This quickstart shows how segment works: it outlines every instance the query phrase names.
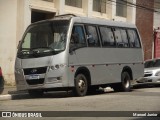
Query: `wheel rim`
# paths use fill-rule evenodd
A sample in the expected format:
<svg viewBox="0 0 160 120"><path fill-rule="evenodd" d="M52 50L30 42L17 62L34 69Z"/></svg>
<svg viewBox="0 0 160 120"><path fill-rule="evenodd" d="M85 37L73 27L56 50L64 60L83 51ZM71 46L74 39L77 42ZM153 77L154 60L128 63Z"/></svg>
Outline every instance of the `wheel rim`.
<svg viewBox="0 0 160 120"><path fill-rule="evenodd" d="M83 93L84 92L86 88L86 84L84 80L81 78L78 82L78 87L80 92Z"/></svg>
<svg viewBox="0 0 160 120"><path fill-rule="evenodd" d="M126 76L124 79L124 84L125 88L129 88L129 83L130 85L129 80L129 78Z"/></svg>

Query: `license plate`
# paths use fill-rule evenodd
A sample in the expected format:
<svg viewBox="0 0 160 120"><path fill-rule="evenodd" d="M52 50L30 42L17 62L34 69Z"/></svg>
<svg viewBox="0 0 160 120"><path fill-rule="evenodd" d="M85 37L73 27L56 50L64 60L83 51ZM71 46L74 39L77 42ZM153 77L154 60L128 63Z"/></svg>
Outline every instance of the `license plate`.
<svg viewBox="0 0 160 120"><path fill-rule="evenodd" d="M31 80L34 79L39 79L39 75L31 75L27 77L27 78Z"/></svg>

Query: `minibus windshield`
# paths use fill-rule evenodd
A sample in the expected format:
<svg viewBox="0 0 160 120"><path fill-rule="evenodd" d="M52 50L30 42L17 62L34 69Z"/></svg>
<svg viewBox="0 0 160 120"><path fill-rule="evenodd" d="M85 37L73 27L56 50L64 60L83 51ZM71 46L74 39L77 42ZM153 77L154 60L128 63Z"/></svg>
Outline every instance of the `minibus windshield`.
<svg viewBox="0 0 160 120"><path fill-rule="evenodd" d="M26 32L20 45L20 47L18 51L18 57L23 58L30 58L46 56L51 55L57 54L65 50L66 41L67 37L67 32L69 24L69 21L65 20L55 20L57 21L39 23L32 25L28 28Z"/></svg>

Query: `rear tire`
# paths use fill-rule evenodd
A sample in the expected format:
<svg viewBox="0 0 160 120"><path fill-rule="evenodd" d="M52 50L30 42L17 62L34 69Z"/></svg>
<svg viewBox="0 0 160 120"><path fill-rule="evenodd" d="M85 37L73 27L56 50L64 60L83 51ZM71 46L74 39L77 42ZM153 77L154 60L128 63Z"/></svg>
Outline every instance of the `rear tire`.
<svg viewBox="0 0 160 120"><path fill-rule="evenodd" d="M131 78L129 74L127 73L129 72L122 72L121 77L121 83L116 83L118 84L113 85L114 91L121 92L129 92L131 90L131 86L130 82Z"/></svg>
<svg viewBox="0 0 160 120"><path fill-rule="evenodd" d="M74 95L77 96L82 97L80 96L85 96L87 92L88 88L88 82L85 75L81 74L78 74L75 78L75 88L73 90Z"/></svg>
<svg viewBox="0 0 160 120"><path fill-rule="evenodd" d="M42 90L28 90L28 92L31 98L32 97L33 98L42 97L44 93Z"/></svg>

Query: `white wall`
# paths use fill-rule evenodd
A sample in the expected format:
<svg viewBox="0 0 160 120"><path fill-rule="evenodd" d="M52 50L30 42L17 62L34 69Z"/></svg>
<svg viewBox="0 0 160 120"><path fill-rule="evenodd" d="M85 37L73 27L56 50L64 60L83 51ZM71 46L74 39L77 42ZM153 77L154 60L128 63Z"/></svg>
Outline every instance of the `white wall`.
<svg viewBox="0 0 160 120"><path fill-rule="evenodd" d="M17 19L16 21L17 15L17 0L0 0L0 65L2 68L3 74L6 80L12 82L14 82L14 66L16 51L16 33Z"/></svg>

